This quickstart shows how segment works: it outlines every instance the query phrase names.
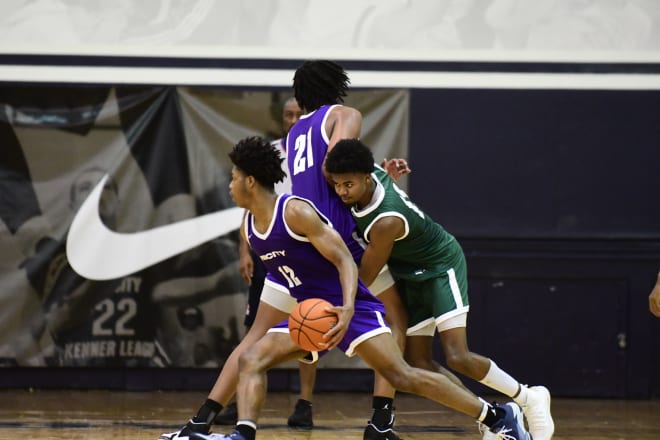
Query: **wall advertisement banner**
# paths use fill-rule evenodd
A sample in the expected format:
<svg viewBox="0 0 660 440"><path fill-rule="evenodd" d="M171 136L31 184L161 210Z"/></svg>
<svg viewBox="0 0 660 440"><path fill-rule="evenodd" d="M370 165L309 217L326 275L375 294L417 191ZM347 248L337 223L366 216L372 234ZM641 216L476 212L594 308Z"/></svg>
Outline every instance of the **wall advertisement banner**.
<svg viewBox="0 0 660 440"><path fill-rule="evenodd" d="M255 134L274 138L281 137L280 112L287 94L280 91L246 91L175 87L1 86L0 91L0 319L0 366L169 367L220 367L243 335L247 289L238 272L238 221L225 217L232 225L218 223L218 234L140 270L107 279L89 279L73 270L67 254L67 237L73 218L94 188L105 178L99 191L98 216L108 230L124 237L225 211L236 210L228 192L230 165L227 154L238 139ZM405 91L353 92L349 104L362 109L364 116L363 139L374 146L376 157L407 156L408 95ZM102 265L106 272L125 260L138 260L149 251L125 244L101 243L93 234L80 243L91 266ZM359 366L339 358L325 365Z"/></svg>

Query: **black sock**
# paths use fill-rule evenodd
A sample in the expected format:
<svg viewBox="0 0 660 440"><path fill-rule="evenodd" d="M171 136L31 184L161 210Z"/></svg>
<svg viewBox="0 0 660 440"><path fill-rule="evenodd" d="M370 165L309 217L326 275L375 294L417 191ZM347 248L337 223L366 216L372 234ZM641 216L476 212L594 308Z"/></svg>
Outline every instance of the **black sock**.
<svg viewBox="0 0 660 440"><path fill-rule="evenodd" d="M200 408L197 413L193 418L193 421L197 423L204 423L210 426L217 415L222 409L222 405L221 404L210 399L207 399L203 405Z"/></svg>
<svg viewBox="0 0 660 440"><path fill-rule="evenodd" d="M373 411L371 421L377 428L382 429L388 427L391 422L392 418L393 404L393 399L385 397L377 396L373 396L372 405Z"/></svg>
<svg viewBox="0 0 660 440"><path fill-rule="evenodd" d="M256 429L248 425L243 424L240 424L236 425L235 430L241 434L246 440L255 440L256 434Z"/></svg>
<svg viewBox="0 0 660 440"><path fill-rule="evenodd" d="M489 427L491 427L505 416L505 411L495 405L489 405L489 408L483 421L483 423Z"/></svg>

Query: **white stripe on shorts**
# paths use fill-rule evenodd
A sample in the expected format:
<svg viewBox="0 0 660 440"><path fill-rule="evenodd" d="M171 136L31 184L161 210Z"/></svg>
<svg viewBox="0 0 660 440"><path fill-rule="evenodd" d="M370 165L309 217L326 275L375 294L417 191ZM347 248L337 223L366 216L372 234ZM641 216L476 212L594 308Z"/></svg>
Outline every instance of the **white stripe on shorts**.
<svg viewBox="0 0 660 440"><path fill-rule="evenodd" d="M355 354L355 348L361 343L371 338L384 333L391 333L391 329L387 325L381 312L376 311L377 317L380 327L374 329L368 332L363 334L351 342L348 348L345 352L346 357L353 357Z"/></svg>
<svg viewBox="0 0 660 440"><path fill-rule="evenodd" d="M452 268L447 271L450 286L454 300L456 304L456 308L461 309L464 307L459 286L457 282L455 272L453 268Z"/></svg>

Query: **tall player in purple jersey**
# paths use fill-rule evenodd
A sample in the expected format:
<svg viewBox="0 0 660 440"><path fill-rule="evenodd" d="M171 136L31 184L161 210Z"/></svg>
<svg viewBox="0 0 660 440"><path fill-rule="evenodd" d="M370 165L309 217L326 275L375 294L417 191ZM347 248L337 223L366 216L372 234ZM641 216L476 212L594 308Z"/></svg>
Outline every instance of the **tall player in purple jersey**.
<svg viewBox="0 0 660 440"><path fill-rule="evenodd" d="M343 203L330 184L324 168L325 156L340 139L359 138L361 129L362 115L357 109L341 104L348 91L349 78L341 66L330 60L305 61L296 71L293 84L294 94L299 104L306 113L293 125L287 136L288 165L293 194L304 197L312 201L322 213L328 217L345 242L359 266L363 253L365 244L358 242L355 222L349 210ZM395 390L388 382L376 375L374 384L373 411L364 433L364 440L400 440L393 430L394 417L392 413ZM403 350L407 325L407 316L389 271L385 269L368 288L385 304L387 313L386 317L399 347ZM387 172L395 179L410 171L405 161L393 160L384 166L391 165Z"/></svg>
<svg viewBox="0 0 660 440"><path fill-rule="evenodd" d="M275 194L274 183L283 177L278 152L264 138L252 137L240 141L229 154L233 165L230 193L236 204L250 211L240 232L267 267L273 287L290 295L298 301L314 297L324 298L334 305L329 309L338 315L338 322L325 336L328 351L336 346L348 356L357 355L399 390L425 397L469 416L499 432L490 437L497 439L531 440L524 427L519 407L512 403L501 406L490 405L442 374L412 367L406 363L383 317L384 308L358 279L358 268L343 239L326 218L310 201L296 196ZM191 433L189 438L207 440L255 440L258 419L267 391L266 371L280 363L300 358L307 353L292 341L284 320L241 354L239 361L241 369L237 395L239 419L231 435Z"/></svg>

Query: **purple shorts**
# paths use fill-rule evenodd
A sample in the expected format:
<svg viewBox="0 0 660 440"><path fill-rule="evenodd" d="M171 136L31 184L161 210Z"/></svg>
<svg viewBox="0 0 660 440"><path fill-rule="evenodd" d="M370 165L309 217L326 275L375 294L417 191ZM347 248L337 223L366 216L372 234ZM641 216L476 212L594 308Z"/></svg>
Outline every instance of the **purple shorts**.
<svg viewBox="0 0 660 440"><path fill-rule="evenodd" d="M373 309L364 309L356 308L355 312L344 337L338 346L349 358L355 355L355 349L360 343L377 335L384 333L392 333L385 320L384 314L381 308ZM289 332L288 327L288 320L284 320L272 328L270 331L277 332ZM319 352L319 358L328 351L323 351Z"/></svg>

